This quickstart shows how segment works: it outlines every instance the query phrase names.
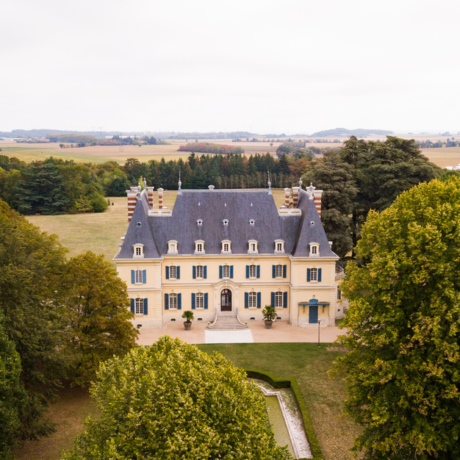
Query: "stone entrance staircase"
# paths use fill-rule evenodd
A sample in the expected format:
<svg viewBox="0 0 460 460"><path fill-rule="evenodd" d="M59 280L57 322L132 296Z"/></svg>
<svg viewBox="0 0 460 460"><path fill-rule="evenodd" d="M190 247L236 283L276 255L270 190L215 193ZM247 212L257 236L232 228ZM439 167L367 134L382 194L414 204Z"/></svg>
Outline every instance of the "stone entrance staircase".
<svg viewBox="0 0 460 460"><path fill-rule="evenodd" d="M215 321L211 323L208 323L207 330L231 331L249 329L248 325L241 322L235 313L229 312L231 313L219 313L216 317Z"/></svg>

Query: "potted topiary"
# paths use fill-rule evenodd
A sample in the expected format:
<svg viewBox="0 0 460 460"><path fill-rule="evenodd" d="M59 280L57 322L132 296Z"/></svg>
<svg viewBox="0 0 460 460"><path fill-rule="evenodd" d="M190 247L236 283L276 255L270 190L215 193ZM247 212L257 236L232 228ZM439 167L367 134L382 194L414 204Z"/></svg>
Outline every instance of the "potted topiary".
<svg viewBox="0 0 460 460"><path fill-rule="evenodd" d="M194 319L194 315L192 311L188 310L183 312L182 318L186 319L186 321L184 321L184 324L185 330L190 330L191 328L192 322L190 322Z"/></svg>
<svg viewBox="0 0 460 460"><path fill-rule="evenodd" d="M270 306L265 306L265 307L262 312L264 321L265 321L265 327L266 329L270 329L272 328L273 320L277 319L277 314L274 307Z"/></svg>

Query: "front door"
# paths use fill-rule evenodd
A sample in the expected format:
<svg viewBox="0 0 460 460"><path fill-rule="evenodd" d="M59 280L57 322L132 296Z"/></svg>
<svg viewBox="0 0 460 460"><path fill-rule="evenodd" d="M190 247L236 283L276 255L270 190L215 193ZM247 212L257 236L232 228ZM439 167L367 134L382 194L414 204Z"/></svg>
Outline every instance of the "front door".
<svg viewBox="0 0 460 460"><path fill-rule="evenodd" d="M309 323L318 323L318 306L316 305L314 306L310 305L309 308Z"/></svg>
<svg viewBox="0 0 460 460"><path fill-rule="evenodd" d="M227 312L232 311L231 292L230 290L226 289L224 289L221 293L221 311L223 312Z"/></svg>

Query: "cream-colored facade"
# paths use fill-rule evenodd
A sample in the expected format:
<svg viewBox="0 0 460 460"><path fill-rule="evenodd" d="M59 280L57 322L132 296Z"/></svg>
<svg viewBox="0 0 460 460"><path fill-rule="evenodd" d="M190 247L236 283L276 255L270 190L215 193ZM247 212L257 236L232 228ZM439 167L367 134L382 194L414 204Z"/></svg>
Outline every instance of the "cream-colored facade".
<svg viewBox="0 0 460 460"><path fill-rule="evenodd" d="M193 310L196 321L213 322L220 312L233 312L242 321L262 321L262 309L267 305L275 306L279 318L292 324L308 327L335 325L335 319L342 316L343 308L338 296L338 283L340 279L336 278L336 266L337 256L321 257L321 248L318 256L295 257L291 254L278 253L274 254L164 254L157 258L139 257L114 257L119 275L127 283L132 310L135 314L134 324L146 327L157 327L172 321L182 321L181 316L185 310ZM157 219L169 219L168 215L151 216Z"/></svg>

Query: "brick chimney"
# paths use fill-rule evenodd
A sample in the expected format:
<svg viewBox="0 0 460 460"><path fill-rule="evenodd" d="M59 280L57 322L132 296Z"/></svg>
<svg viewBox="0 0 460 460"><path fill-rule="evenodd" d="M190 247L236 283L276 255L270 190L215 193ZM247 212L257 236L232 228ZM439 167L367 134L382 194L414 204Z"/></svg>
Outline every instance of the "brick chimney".
<svg viewBox="0 0 460 460"><path fill-rule="evenodd" d="M146 187L148 198L148 202L151 209L153 210L154 206L154 201L153 203L154 194L153 196L154 191L154 187L148 187L150 186Z"/></svg>
<svg viewBox="0 0 460 460"><path fill-rule="evenodd" d="M290 198L290 190L289 188L285 188L284 190L285 200L284 206L287 208L289 208Z"/></svg>
<svg viewBox="0 0 460 460"><path fill-rule="evenodd" d="M315 206L320 218L321 218L321 214L322 196L323 190L314 190L313 194Z"/></svg>
<svg viewBox="0 0 460 460"><path fill-rule="evenodd" d="M125 192L127 192L128 217L128 222L130 222L137 202L139 193L138 188L139 187L134 186Z"/></svg>
<svg viewBox="0 0 460 460"><path fill-rule="evenodd" d="M163 207L163 195L164 189L160 188L158 190L159 206L160 211Z"/></svg>
<svg viewBox="0 0 460 460"><path fill-rule="evenodd" d="M292 188L293 192L293 207L296 208L297 208L299 199L299 191L300 187L294 187Z"/></svg>

